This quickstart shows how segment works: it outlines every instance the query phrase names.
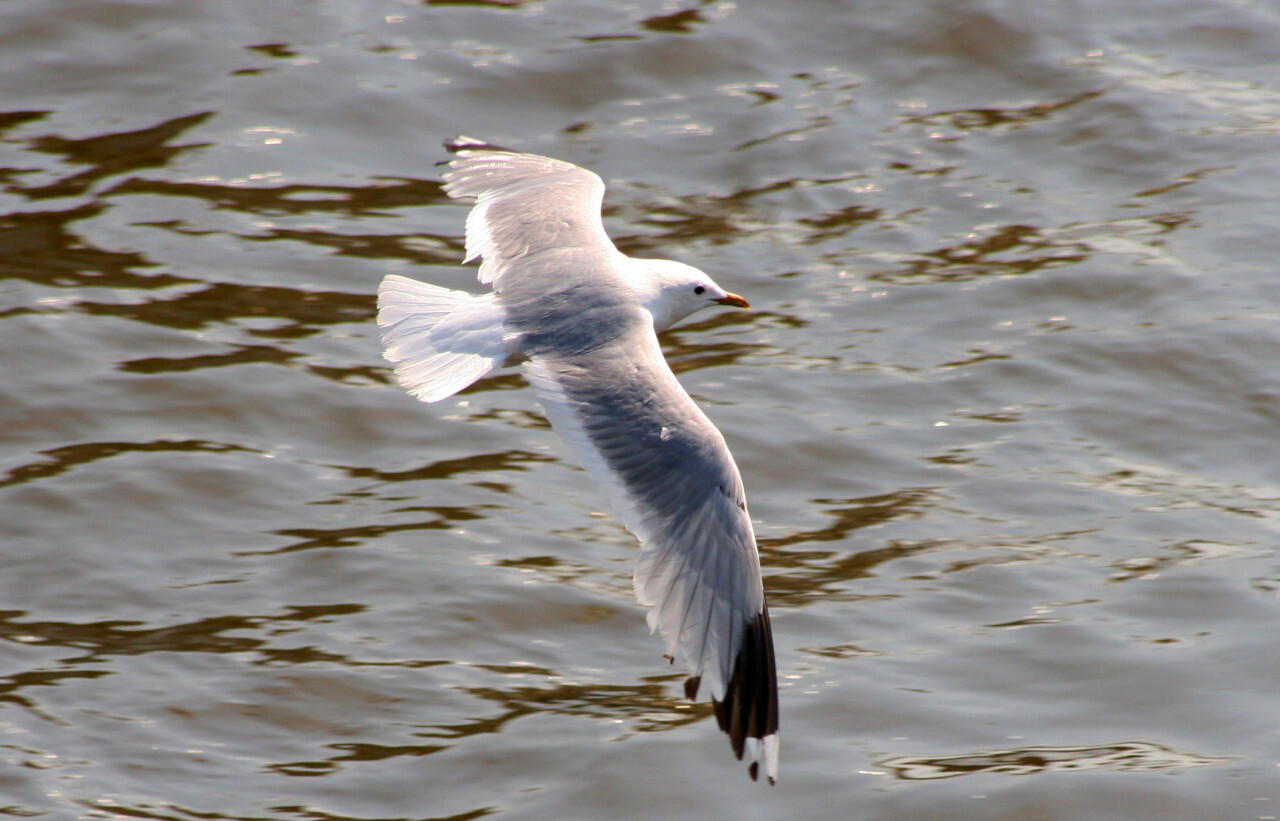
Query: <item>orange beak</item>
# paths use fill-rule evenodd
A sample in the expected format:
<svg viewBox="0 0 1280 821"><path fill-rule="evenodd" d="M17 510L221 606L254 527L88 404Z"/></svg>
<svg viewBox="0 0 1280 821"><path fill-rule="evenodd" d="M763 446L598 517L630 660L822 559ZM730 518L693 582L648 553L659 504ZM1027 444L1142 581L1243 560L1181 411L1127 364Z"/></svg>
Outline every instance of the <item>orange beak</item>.
<svg viewBox="0 0 1280 821"><path fill-rule="evenodd" d="M742 297L728 292L724 297L714 300L716 303L745 309L750 307L749 303Z"/></svg>

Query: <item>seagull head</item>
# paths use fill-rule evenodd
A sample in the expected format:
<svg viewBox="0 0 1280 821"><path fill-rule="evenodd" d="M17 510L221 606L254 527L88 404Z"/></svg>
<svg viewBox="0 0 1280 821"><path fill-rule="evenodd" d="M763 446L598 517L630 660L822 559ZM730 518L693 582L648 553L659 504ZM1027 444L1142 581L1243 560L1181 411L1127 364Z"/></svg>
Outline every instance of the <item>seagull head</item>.
<svg viewBox="0 0 1280 821"><path fill-rule="evenodd" d="M662 332L682 319L704 308L719 305L748 308L750 304L742 297L726 291L715 283L706 273L694 267L674 261L631 259L635 266L632 279L641 303L652 315L656 331Z"/></svg>

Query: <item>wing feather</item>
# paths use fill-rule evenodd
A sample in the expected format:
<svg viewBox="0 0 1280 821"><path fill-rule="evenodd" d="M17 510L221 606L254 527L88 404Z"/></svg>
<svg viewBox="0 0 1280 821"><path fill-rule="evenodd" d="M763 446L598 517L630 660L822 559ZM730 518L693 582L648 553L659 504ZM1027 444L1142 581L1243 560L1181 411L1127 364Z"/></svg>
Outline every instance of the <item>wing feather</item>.
<svg viewBox="0 0 1280 821"><path fill-rule="evenodd" d="M601 209L605 187L601 179L592 172L569 163L542 156L514 152L463 137L445 146L456 154L443 176L445 193L454 198L477 198L466 222L466 261L482 259L478 279L502 291L504 278L515 261L566 248L598 248L617 253L602 224Z"/></svg>

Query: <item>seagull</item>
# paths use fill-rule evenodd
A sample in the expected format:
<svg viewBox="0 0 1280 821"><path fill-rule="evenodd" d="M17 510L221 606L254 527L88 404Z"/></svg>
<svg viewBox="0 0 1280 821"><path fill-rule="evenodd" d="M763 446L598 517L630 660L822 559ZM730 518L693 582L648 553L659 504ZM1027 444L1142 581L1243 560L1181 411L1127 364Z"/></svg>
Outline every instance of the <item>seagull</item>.
<svg viewBox="0 0 1280 821"><path fill-rule="evenodd" d="M679 384L663 355L656 334L697 311L717 305L748 308L747 300L720 287L699 269L674 261L630 258L618 251L603 229L601 210L605 186L597 174L563 161L506 149L465 136L444 143L453 158L443 176L448 197L476 200L466 219L464 264L480 259L478 278L493 291L476 295L389 274L378 288L378 317L384 350L402 388L423 402L443 401L503 364L521 364L551 425L573 451L642 548L633 586L651 629L664 637L668 661L679 657L691 672L683 690L692 702L704 688L739 760L747 754L753 781L763 770L770 784L776 783L779 751L777 682L773 643L756 542L740 475L720 432Z"/></svg>

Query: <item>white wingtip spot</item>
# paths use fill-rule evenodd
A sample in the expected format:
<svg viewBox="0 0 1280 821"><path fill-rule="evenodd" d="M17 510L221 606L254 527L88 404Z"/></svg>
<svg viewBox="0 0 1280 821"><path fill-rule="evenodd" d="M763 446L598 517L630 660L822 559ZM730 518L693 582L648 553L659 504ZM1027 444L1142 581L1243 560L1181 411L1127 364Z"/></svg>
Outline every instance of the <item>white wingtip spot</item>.
<svg viewBox="0 0 1280 821"><path fill-rule="evenodd" d="M755 773L757 764L762 764L764 772L771 785L777 782L780 743L778 733L773 733L760 738L749 738L745 739L744 749L745 757L753 762L752 766Z"/></svg>

